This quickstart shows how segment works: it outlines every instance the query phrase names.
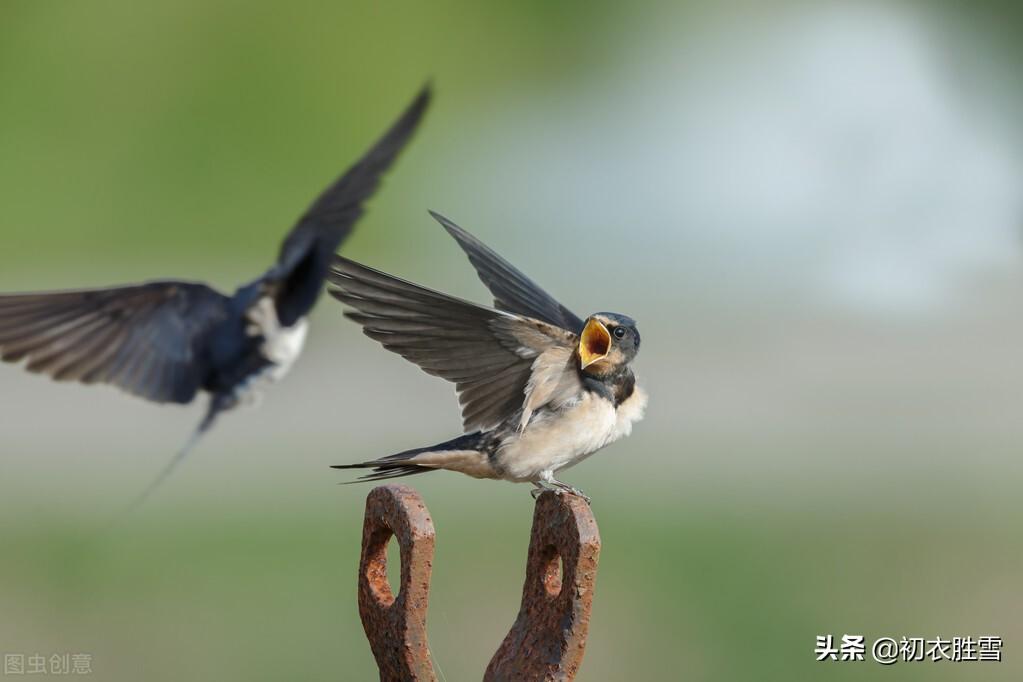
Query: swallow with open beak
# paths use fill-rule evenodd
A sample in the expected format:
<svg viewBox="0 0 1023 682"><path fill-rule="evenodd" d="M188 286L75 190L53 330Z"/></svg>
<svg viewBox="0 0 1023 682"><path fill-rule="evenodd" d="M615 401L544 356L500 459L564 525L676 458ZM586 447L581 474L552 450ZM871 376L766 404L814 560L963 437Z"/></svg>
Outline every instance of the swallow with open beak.
<svg viewBox="0 0 1023 682"><path fill-rule="evenodd" d="M429 104L431 93L427 86L369 151L314 201L283 241L276 263L255 280L239 287L232 296L223 294L204 284L182 281L163 281L101 289L43 293L0 295L0 357L9 363L25 360L28 371L47 374L57 380L108 384L155 403L191 403L200 391L209 394L208 408L194 435L138 500L144 499L171 471L222 412L234 408L248 395L257 379L280 380L300 354L307 332L306 317L320 294L333 254L363 213L363 203L376 191L381 177L410 139Z"/></svg>
<svg viewBox="0 0 1023 682"><path fill-rule="evenodd" d="M361 463L334 466L339 469L373 468L362 480L379 480L443 469L457 471L473 477L532 483L534 496L546 489L586 496L556 478L557 472L572 466L631 432L633 424L642 418L648 397L637 385L631 366L641 344L635 320L616 313L595 313L583 321L483 243L441 215L431 213L463 249L495 300L493 308L452 297L335 256L327 291L349 308L344 315L362 325L365 334L430 373L455 383L462 411L465 434L449 441Z"/></svg>

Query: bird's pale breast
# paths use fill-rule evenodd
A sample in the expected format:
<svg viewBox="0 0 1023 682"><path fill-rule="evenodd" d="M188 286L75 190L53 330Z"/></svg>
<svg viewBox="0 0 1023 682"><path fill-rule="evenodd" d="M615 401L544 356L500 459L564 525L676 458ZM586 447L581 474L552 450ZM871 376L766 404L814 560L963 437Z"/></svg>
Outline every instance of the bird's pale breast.
<svg viewBox="0 0 1023 682"><path fill-rule="evenodd" d="M291 327L284 327L279 322L272 299L264 297L246 314L249 323L248 333L253 336L262 336L263 340L260 349L261 354L270 364L263 376L272 381L278 381L288 372L301 353L304 346L308 326L306 318L301 318Z"/></svg>
<svg viewBox="0 0 1023 682"><path fill-rule="evenodd" d="M642 418L647 395L637 387L633 394L616 409L610 401L587 391L574 403L558 411L547 411L533 419L524 431L507 439L498 451L497 460L499 466L511 481L534 481L545 471L556 471L573 466L598 450L631 433L633 423Z"/></svg>

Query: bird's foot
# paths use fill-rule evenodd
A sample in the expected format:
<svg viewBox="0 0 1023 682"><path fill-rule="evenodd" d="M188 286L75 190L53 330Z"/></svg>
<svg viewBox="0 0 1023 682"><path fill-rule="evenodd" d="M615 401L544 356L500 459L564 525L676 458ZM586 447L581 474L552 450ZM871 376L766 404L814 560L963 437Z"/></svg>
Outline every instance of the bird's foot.
<svg viewBox="0 0 1023 682"><path fill-rule="evenodd" d="M579 489L573 487L569 487L565 492L572 494L581 498L585 501L587 505L591 505L591 498Z"/></svg>
<svg viewBox="0 0 1023 682"><path fill-rule="evenodd" d="M582 498L587 504L591 504L591 498L580 490L572 486L557 481L553 481L554 489L555 494L561 495L562 494L571 494Z"/></svg>
<svg viewBox="0 0 1023 682"><path fill-rule="evenodd" d="M574 487L557 480L553 476L553 472L544 472L538 481L533 481L534 489L530 492L534 499L537 499L544 491L549 490L553 492L557 495L570 494L577 496L584 500L587 504L591 504L591 498L580 490Z"/></svg>

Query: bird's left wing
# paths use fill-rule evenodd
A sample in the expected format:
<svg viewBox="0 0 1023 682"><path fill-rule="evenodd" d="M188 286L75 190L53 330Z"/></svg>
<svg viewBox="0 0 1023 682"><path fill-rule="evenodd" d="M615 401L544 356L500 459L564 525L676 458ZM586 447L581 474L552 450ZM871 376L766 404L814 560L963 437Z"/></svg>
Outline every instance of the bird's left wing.
<svg viewBox="0 0 1023 682"><path fill-rule="evenodd" d="M277 264L267 273L266 280L270 282L287 279L297 272L304 277L310 273L301 272L303 267L323 267L320 276L307 278L315 290L293 291L287 287L281 287L294 297L295 301L277 300L278 315L283 326L289 326L305 312L303 308L312 304L318 294L329 263L329 258L352 229L364 210L363 204L378 188L382 175L391 165L415 132L431 100L431 90L428 84L418 94L404 112L378 141L352 166L332 184L323 191L302 216L282 244Z"/></svg>
<svg viewBox="0 0 1023 682"><path fill-rule="evenodd" d="M165 281L113 288L43 293L0 295L0 359L9 362L27 361L27 370L48 374L56 380L111 384L135 395L157 402L188 403L195 397L208 370L206 357L201 350L205 337L213 327L229 315L229 298L202 284Z"/></svg>
<svg viewBox="0 0 1023 682"><path fill-rule="evenodd" d="M401 355L427 372L455 383L462 409L463 423L466 431L492 428L524 409L528 410L527 396L531 393L547 395L562 379L575 379L569 363L577 341L576 334L541 321L475 304L413 284L336 255L330 277L330 294L354 310L346 311L346 316L362 325L365 334L381 343L387 349Z"/></svg>
<svg viewBox="0 0 1023 682"><path fill-rule="evenodd" d="M466 254L481 280L494 296L495 306L499 309L535 318L577 333L583 329L583 321L574 313L555 299L531 279L477 238L439 213L430 210L430 215L439 222L457 242Z"/></svg>

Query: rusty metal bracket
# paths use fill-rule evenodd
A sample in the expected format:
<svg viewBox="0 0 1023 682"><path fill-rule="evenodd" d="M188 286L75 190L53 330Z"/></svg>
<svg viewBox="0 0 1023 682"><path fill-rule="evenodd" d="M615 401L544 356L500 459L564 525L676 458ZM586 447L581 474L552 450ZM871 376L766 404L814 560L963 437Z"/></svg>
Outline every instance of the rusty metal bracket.
<svg viewBox="0 0 1023 682"><path fill-rule="evenodd" d="M419 494L407 485L387 485L374 488L367 497L358 585L358 599L360 616L383 682L419 681L432 682L436 680L428 647L426 620L435 536L432 520ZM396 598L387 580L387 545L393 534L400 546L401 569L400 588Z"/></svg>
<svg viewBox="0 0 1023 682"><path fill-rule="evenodd" d="M572 680L577 673L584 655L600 549L599 532L589 504L578 496L547 491L539 496L535 508L522 601L517 619L487 668L483 681L494 682L508 680Z"/></svg>
<svg viewBox="0 0 1023 682"><path fill-rule="evenodd" d="M548 491L539 496L535 506L521 606L514 624L491 661L484 675L484 682L512 680L574 680L584 655L600 549L598 527L588 504L580 497ZM373 489L367 499L359 580L359 611L383 682L406 680L436 681L427 642L426 617L435 535L429 513L415 489L404 485L386 485ZM399 594L395 598L387 581L386 546L392 535L397 537L401 552L401 577Z"/></svg>

